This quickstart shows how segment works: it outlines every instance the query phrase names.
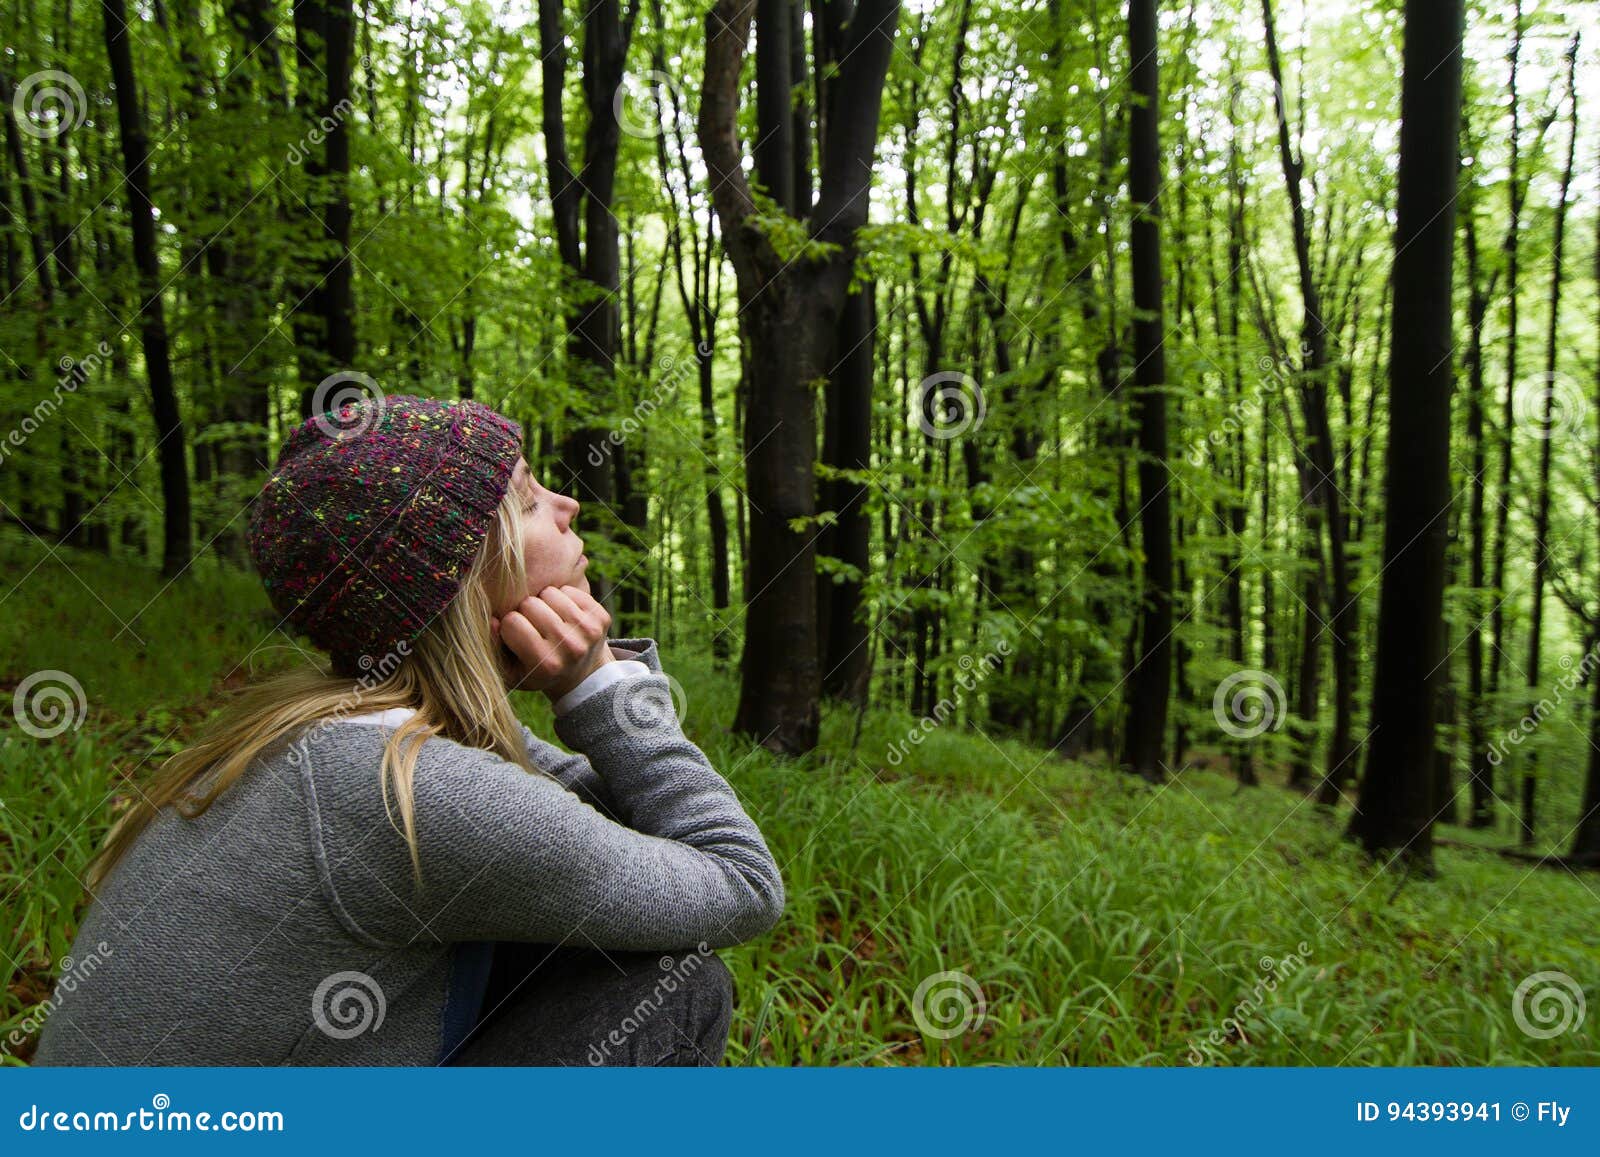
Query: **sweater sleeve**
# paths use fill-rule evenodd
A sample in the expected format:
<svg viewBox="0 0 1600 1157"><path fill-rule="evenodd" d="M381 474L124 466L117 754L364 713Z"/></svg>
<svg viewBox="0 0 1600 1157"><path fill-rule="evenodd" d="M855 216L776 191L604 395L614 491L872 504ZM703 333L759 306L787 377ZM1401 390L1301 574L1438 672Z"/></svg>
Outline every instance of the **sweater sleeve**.
<svg viewBox="0 0 1600 1157"><path fill-rule="evenodd" d="M568 753L537 736L523 724L524 741L531 761L606 815L615 818L615 804L609 788L584 755ZM610 641L610 649L619 663L632 660L650 672L661 672L657 645L652 638L629 638ZM637 669L630 661L630 672ZM578 696L579 702L588 696Z"/></svg>
<svg viewBox="0 0 1600 1157"><path fill-rule="evenodd" d="M303 766L324 893L338 916L358 938L380 945L491 939L555 943L571 942L621 950L656 950L697 943L727 947L772 929L786 903L780 872L759 831L703 752L685 737L670 705L672 688L656 664L651 673L607 686L555 722L561 741L583 755L610 792L617 819L608 818L560 781L527 772L489 752L437 738L423 744L413 780L422 885L416 888L406 842L386 815L372 761L336 761L329 743Z"/></svg>

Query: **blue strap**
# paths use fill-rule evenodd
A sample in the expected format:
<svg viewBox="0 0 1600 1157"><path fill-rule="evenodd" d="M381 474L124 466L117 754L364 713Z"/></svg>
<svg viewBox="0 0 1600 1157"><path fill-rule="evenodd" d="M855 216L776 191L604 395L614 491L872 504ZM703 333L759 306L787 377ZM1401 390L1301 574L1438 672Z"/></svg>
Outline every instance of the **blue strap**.
<svg viewBox="0 0 1600 1157"><path fill-rule="evenodd" d="M437 1064L448 1065L457 1063L457 1051L478 1021L494 956L495 941L467 941L457 943L452 950L445 1005L443 1012L442 1041Z"/></svg>

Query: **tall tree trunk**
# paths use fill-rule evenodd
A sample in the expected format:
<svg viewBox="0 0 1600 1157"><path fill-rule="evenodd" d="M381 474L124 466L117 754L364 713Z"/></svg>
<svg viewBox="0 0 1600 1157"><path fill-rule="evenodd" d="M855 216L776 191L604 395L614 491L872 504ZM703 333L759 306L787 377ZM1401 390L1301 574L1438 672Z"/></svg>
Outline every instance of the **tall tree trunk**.
<svg viewBox="0 0 1600 1157"><path fill-rule="evenodd" d="M162 576L173 579L185 571L192 557L192 532L185 434L173 382L163 302L160 265L149 176L149 152L133 68L131 36L123 0L102 0L104 34L115 92L135 264L141 284L140 319L141 337L152 401L163 495L164 525Z"/></svg>
<svg viewBox="0 0 1600 1157"><path fill-rule="evenodd" d="M810 239L839 247L830 253L783 260L754 218L754 202L743 171L738 119L741 68L756 0L719 0L706 19L705 77L700 113L700 139L725 246L737 276L743 331L751 353L745 438L750 520L745 646L741 666L741 695L733 729L776 751L799 754L816 746L821 682L817 632L814 541L816 426L811 382L825 376L833 356L850 273L847 256L855 231L864 224L883 90L899 14L899 0L861 0L849 23L849 41L830 89L818 204L807 229Z"/></svg>
<svg viewBox="0 0 1600 1157"><path fill-rule="evenodd" d="M1432 874L1433 781L1430 771L1443 633L1444 567L1450 508L1450 397L1452 385L1453 272L1464 0L1406 0L1402 95L1390 390L1390 433L1386 459L1384 547L1371 730L1366 771L1348 831L1372 854L1396 848L1423 873Z"/></svg>
<svg viewBox="0 0 1600 1157"><path fill-rule="evenodd" d="M1133 102L1130 118L1129 189L1134 211L1131 238L1134 310L1135 394L1134 406L1140 454L1138 466L1141 534L1144 558L1139 615L1139 658L1130 674L1132 683L1123 749L1126 766L1155 783L1165 779L1163 764L1172 669L1173 569L1171 515L1168 482L1163 301L1159 199L1161 157L1158 130L1160 111L1157 0L1129 0L1130 83Z"/></svg>
<svg viewBox="0 0 1600 1157"><path fill-rule="evenodd" d="M1527 186L1520 174L1520 113L1518 84L1523 31L1523 0L1514 0L1514 21L1509 59L1509 99L1510 117L1508 189L1509 216L1503 244L1506 256L1506 290L1507 316L1505 390L1502 404L1500 429L1501 453L1499 464L1494 544L1490 581L1494 605L1491 612L1491 644L1489 652L1488 695L1491 703L1499 691L1505 644L1505 605L1507 598L1505 578L1514 455L1515 399L1518 373L1520 221Z"/></svg>
<svg viewBox="0 0 1600 1157"><path fill-rule="evenodd" d="M597 0L585 7L582 86L587 117L582 174L574 174L568 157L563 104L566 70L562 0L539 0L540 43L543 66L542 115L558 249L567 269L595 290L599 300L570 307L568 318L568 363L581 389L591 397L590 410L604 414L611 401L619 336L620 257L616 219L612 210L620 127L612 108L623 78L627 53L639 7L633 3L624 17L619 0ZM562 443L562 461L573 496L611 512L616 500L616 465L608 449L609 431L587 414L576 416ZM610 605L613 581L602 577L594 583L596 599Z"/></svg>
<svg viewBox="0 0 1600 1157"><path fill-rule="evenodd" d="M822 688L824 693L862 706L866 701L867 647L868 625L864 617L864 581L869 565L870 525L866 511L867 483L837 477L821 484L823 506L838 513L835 521L823 531L819 551L859 571L862 578L819 575L819 613L822 648ZM829 379L823 457L824 464L841 470L866 471L871 469L872 376L876 317L873 285L868 283L846 298L840 320L838 361Z"/></svg>
<svg viewBox="0 0 1600 1157"><path fill-rule="evenodd" d="M1466 434L1471 453L1471 486L1469 513L1469 584L1474 600L1484 597L1487 538L1485 474L1488 468L1485 435L1485 406L1484 327L1499 270L1484 283L1481 273L1476 218L1476 179L1469 173L1467 194L1462 201L1469 301L1467 315L1470 335L1465 359L1468 376ZM1479 828L1492 827L1494 820L1493 766L1488 757L1488 721L1484 682L1484 618L1475 600L1466 638L1467 693L1465 706L1471 799L1470 827Z"/></svg>
<svg viewBox="0 0 1600 1157"><path fill-rule="evenodd" d="M350 245L349 161L350 71L354 24L350 0L298 0L293 9L298 69L294 106L306 131L307 150L318 135L324 139L320 159L312 152L303 165L311 195L307 198L314 218L309 230L320 254L297 272L290 290L301 387L300 414L303 419L341 399L329 378L353 370L355 347Z"/></svg>
<svg viewBox="0 0 1600 1157"><path fill-rule="evenodd" d="M1240 86L1236 78L1230 86L1230 120L1235 128L1229 133L1228 174L1229 197L1227 263L1228 351L1234 404L1242 409L1245 399L1243 356L1239 346L1241 325L1242 281L1240 273L1244 258L1245 233L1243 176L1236 112ZM1232 489L1228 505L1228 555L1223 559L1227 578L1226 601L1229 632L1229 657L1239 671L1247 666L1243 572L1243 544L1247 524L1246 489L1248 477L1246 436L1247 424L1241 420L1230 438L1231 457L1229 479ZM1243 740L1233 748L1231 760L1237 780L1243 785L1252 786L1259 782L1253 759L1253 744ZM1263 421L1263 445L1270 422ZM1267 578L1265 585L1269 593L1273 579ZM1259 482L1265 492L1265 473ZM1270 658L1263 660L1270 671Z"/></svg>
<svg viewBox="0 0 1600 1157"><path fill-rule="evenodd" d="M207 271L216 284L217 340L220 363L220 421L237 425L238 433L216 446L220 486L232 485L232 497L242 500L258 491L260 474L271 466L268 446L273 366L259 340L271 324L269 316L277 257L255 237L247 219L224 235L214 238L206 249ZM258 99L279 117L288 111L277 67L279 55L267 0L230 0L226 15L233 32L227 39L234 58L223 79L219 100L224 116L240 116ZM237 519L223 530L216 547L239 566L249 566L244 519ZM253 204L258 194L231 154L223 164L227 184ZM254 80L258 75L264 82L259 93Z"/></svg>

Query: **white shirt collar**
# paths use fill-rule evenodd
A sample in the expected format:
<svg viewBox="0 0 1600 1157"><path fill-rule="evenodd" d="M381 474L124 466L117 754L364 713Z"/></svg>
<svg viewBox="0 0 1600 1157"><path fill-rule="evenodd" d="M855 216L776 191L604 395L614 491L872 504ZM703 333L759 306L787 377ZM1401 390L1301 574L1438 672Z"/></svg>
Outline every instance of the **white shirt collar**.
<svg viewBox="0 0 1600 1157"><path fill-rule="evenodd" d="M343 722L369 724L377 726L397 727L414 714L416 709L405 707L396 707L385 710L371 712L360 715L346 717Z"/></svg>

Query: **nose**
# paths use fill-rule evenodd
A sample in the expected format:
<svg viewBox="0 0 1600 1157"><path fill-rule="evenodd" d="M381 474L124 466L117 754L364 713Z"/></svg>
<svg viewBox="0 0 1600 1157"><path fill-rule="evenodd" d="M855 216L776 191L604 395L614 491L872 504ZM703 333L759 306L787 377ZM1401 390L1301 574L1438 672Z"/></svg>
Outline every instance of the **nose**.
<svg viewBox="0 0 1600 1157"><path fill-rule="evenodd" d="M569 528L576 518L581 509L581 504L577 499L551 490L537 480L533 481L542 501L548 502L553 506L557 523L563 531Z"/></svg>

